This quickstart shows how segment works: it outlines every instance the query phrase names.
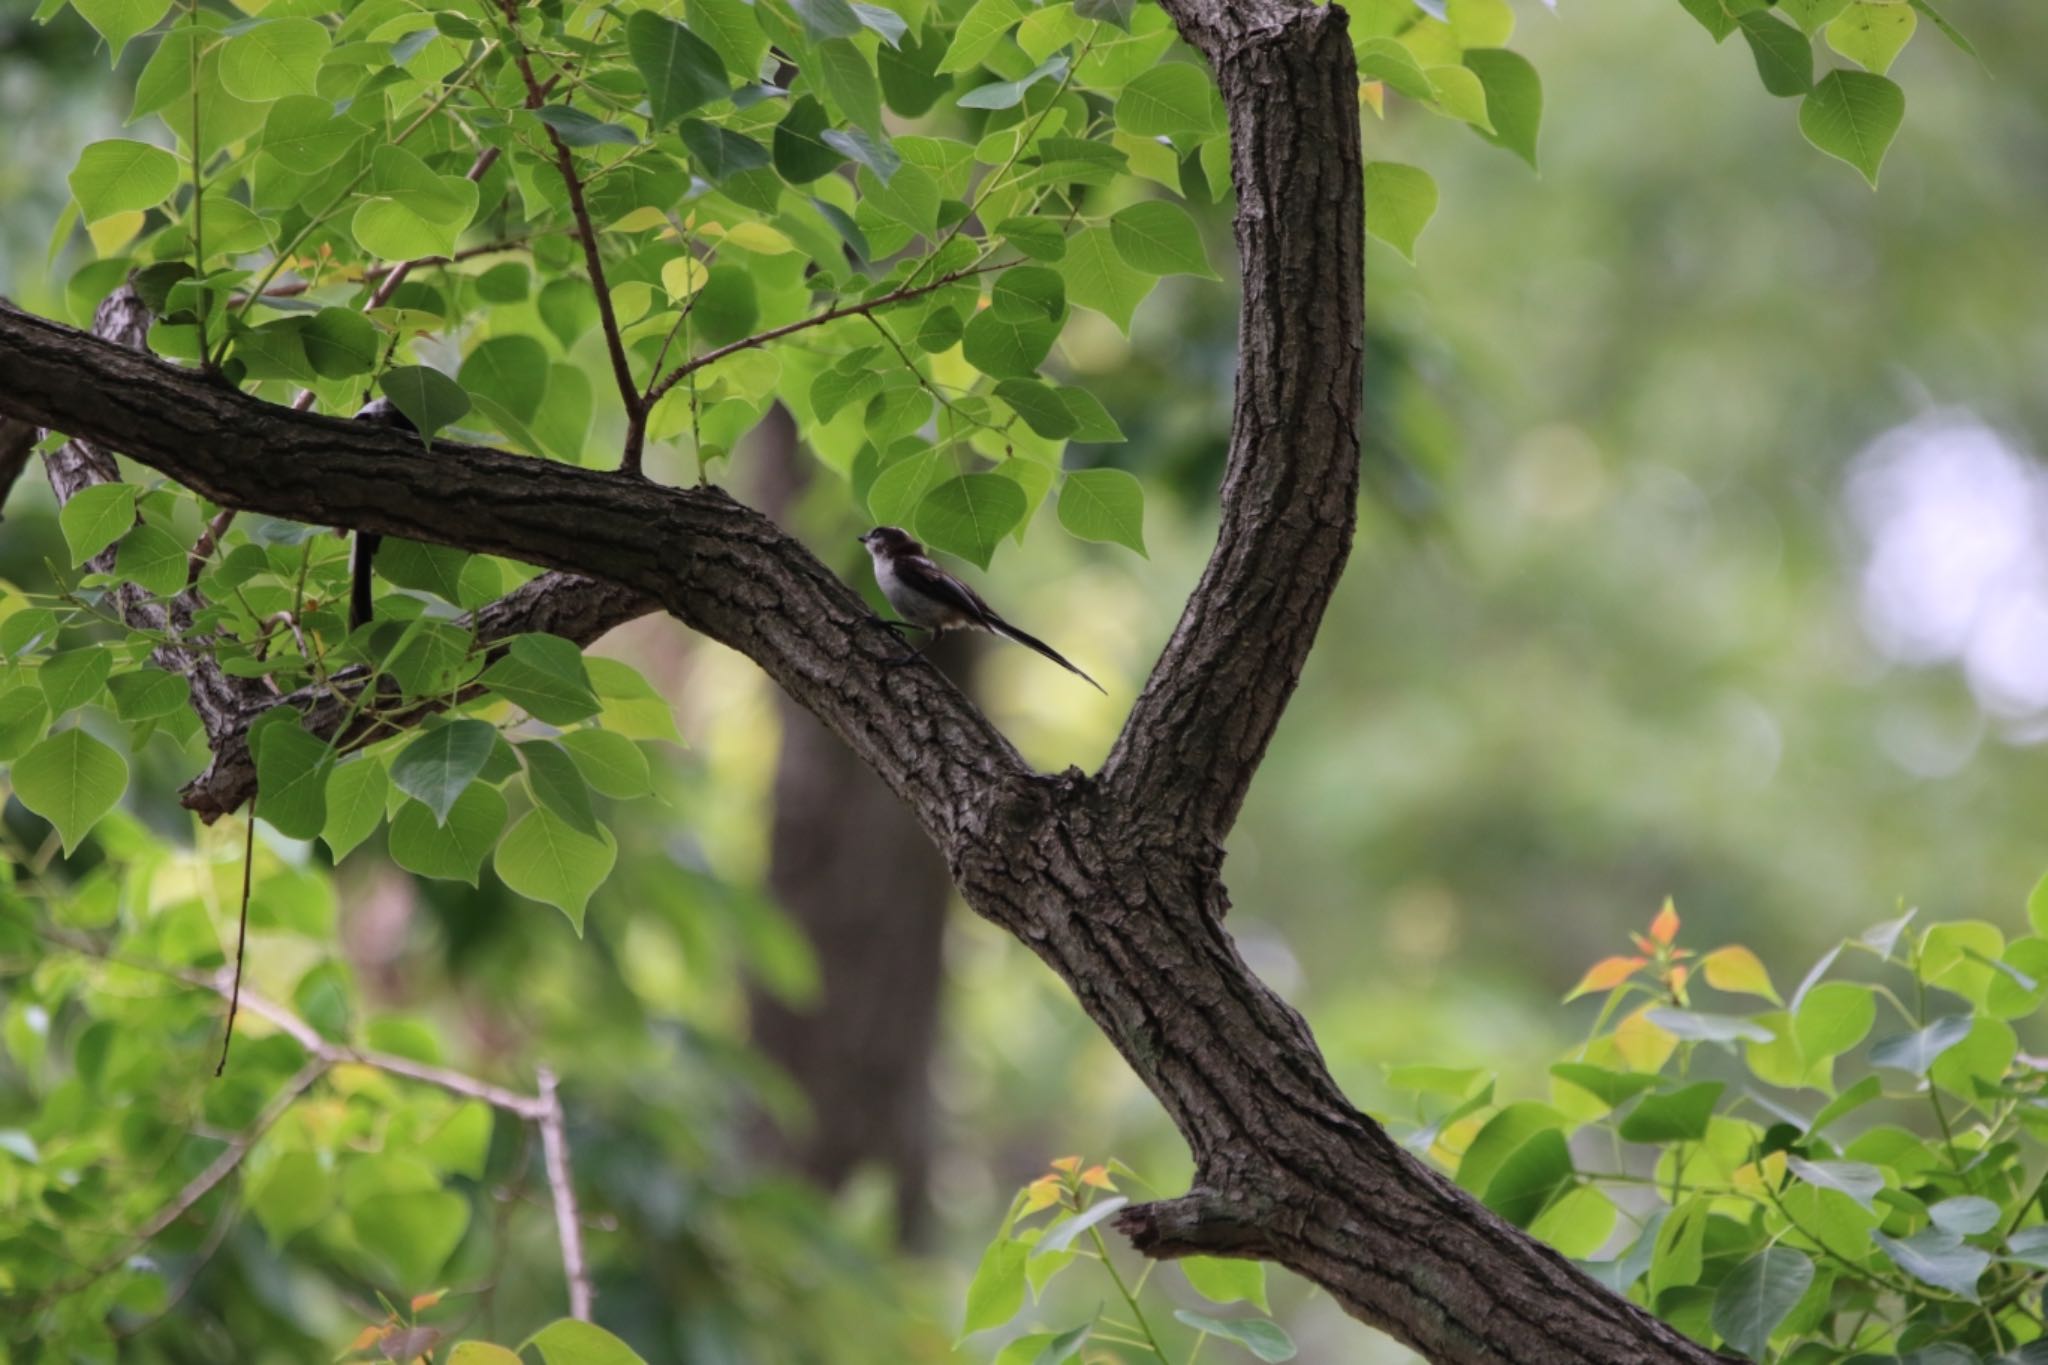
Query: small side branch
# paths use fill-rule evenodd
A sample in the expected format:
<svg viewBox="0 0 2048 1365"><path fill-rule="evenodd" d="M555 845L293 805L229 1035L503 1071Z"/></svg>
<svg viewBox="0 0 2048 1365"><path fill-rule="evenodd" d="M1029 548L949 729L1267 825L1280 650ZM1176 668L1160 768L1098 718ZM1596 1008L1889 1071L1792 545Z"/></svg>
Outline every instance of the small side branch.
<svg viewBox="0 0 2048 1365"><path fill-rule="evenodd" d="M628 421L621 459L621 471L638 477L642 471L648 405L634 381L606 279L595 228L587 206L583 183L575 168L572 152L552 125L543 124L575 218L615 380ZM528 56L518 42L518 0L497 0L505 19L519 70L528 91L526 108L540 109L553 82L544 84L537 79Z"/></svg>
<svg viewBox="0 0 2048 1365"><path fill-rule="evenodd" d="M571 1317L588 1322L591 1316L592 1287L583 1248L580 1216L575 1199L564 1117L558 1095L555 1075L544 1065L538 1069L541 1111L536 1121L542 1137L546 1169L551 1189L565 1275L568 1283Z"/></svg>

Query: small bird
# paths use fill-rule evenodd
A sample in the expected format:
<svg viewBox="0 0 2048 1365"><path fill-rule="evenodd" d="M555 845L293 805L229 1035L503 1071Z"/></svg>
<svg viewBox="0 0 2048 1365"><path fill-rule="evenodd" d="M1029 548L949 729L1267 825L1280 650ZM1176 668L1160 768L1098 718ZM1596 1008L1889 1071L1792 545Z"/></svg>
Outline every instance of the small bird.
<svg viewBox="0 0 2048 1365"><path fill-rule="evenodd" d="M349 627L352 632L370 622L374 616L372 566L383 536L367 532L357 532L351 548L350 565L351 585ZM355 415L355 420L369 422L405 432L417 433L417 426L389 398L377 397L366 402Z"/></svg>
<svg viewBox="0 0 2048 1365"><path fill-rule="evenodd" d="M949 629L983 629L1026 646L1105 692L1100 684L1045 643L1003 620L972 588L940 567L918 541L897 527L879 526L857 538L871 554L878 587L905 624L930 633L925 647ZM905 662L923 655L921 649L906 658Z"/></svg>

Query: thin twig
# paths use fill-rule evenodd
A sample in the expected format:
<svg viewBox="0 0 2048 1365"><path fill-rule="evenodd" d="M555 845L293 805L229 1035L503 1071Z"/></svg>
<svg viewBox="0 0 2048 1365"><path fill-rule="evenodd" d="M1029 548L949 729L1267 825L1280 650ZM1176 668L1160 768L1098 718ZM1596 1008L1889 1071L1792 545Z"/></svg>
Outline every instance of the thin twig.
<svg viewBox="0 0 2048 1365"><path fill-rule="evenodd" d="M571 1317L586 1321L591 1319L592 1286L583 1248L580 1218L574 1197L563 1111L560 1105L554 1072L543 1065L536 1072L543 1109L537 1121L542 1138L546 1168L553 1195L554 1209L565 1274L568 1283Z"/></svg>
<svg viewBox="0 0 2048 1365"><path fill-rule="evenodd" d="M408 261L368 266L353 283L368 284L383 280L397 270L439 267L493 254L524 249L531 240L527 236L501 239L460 249L449 256L423 257ZM262 299L270 299L301 296L318 286L319 280L301 278L274 284L263 292ZM230 306L239 306L247 296L237 296L230 300Z"/></svg>
<svg viewBox="0 0 2048 1365"><path fill-rule="evenodd" d="M252 797L246 822L244 858L236 951L233 969L233 982L229 997L229 1008L225 1025L221 1054L215 1070L216 1078L224 1074L233 1035L235 1020L239 1007L244 969L249 906L251 895L254 835L257 801Z"/></svg>
<svg viewBox="0 0 2048 1365"><path fill-rule="evenodd" d="M570 149L552 125L543 123L578 229L614 376L627 416L627 430L622 450L621 471L636 475L641 473L648 405L634 382L603 267L596 233ZM512 44L516 63L528 91L526 106L529 110L540 109L553 82L543 85L536 77L518 34L517 0L497 0L508 26L508 41Z"/></svg>
<svg viewBox="0 0 2048 1365"><path fill-rule="evenodd" d="M121 1251L98 1262L82 1277L57 1285L45 1296L46 1301L78 1290L102 1278L179 1219L234 1171L262 1136L284 1115L303 1093L329 1069L331 1062L314 1056L292 1076L264 1110L217 1154L213 1161L128 1237Z"/></svg>
<svg viewBox="0 0 2048 1365"><path fill-rule="evenodd" d="M818 313L715 348L678 366L649 390L649 402L657 401L688 375L733 354L758 347L795 333L853 316L863 316L924 295L965 278L1007 268L1020 262L1014 259L1000 262L983 263L951 272L923 285L903 288L864 302L833 307Z"/></svg>

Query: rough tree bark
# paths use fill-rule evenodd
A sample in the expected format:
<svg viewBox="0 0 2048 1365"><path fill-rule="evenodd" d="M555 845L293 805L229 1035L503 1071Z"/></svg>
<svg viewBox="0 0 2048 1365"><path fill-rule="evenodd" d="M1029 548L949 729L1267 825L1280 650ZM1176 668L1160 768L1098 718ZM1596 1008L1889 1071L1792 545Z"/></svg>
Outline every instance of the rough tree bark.
<svg viewBox="0 0 2048 1365"><path fill-rule="evenodd" d="M1218 1254L1269 1258L1316 1281L1350 1312L1439 1361L1706 1362L1717 1357L1595 1283L1409 1155L1343 1097L1301 1017L1250 973L1223 927L1222 845L1305 660L1350 545L1357 496L1363 311L1362 204L1356 73L1342 9L1287 0L1162 0L1183 35L1213 66L1230 117L1243 295L1238 388L1217 547L1101 774L1040 774L934 669L882 667L900 648L856 596L790 537L716 489L680 489L442 442L428 461L401 435L288 411L48 322L0 307L0 410L116 448L224 505L511 556L644 595L700 632L743 652L849 745L919 818L971 907L1011 931L1053 967L1164 1107L1191 1146L1197 1176L1186 1197L1125 1209L1119 1225L1147 1255Z"/></svg>

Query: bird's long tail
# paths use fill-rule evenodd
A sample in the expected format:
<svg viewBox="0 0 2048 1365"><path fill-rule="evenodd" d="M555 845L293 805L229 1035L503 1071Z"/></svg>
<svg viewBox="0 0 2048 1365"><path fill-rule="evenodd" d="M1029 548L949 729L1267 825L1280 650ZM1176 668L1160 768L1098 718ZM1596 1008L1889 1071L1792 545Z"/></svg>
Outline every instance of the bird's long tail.
<svg viewBox="0 0 2048 1365"><path fill-rule="evenodd" d="M986 626L993 632L1032 650L1086 681L1097 690L1106 694L1106 690L1091 677L1044 642L989 613L986 618Z"/></svg>
<svg viewBox="0 0 2048 1365"><path fill-rule="evenodd" d="M373 592L372 565L382 537L373 533L357 532L351 548L351 591L349 625L352 631L369 622L373 616Z"/></svg>

